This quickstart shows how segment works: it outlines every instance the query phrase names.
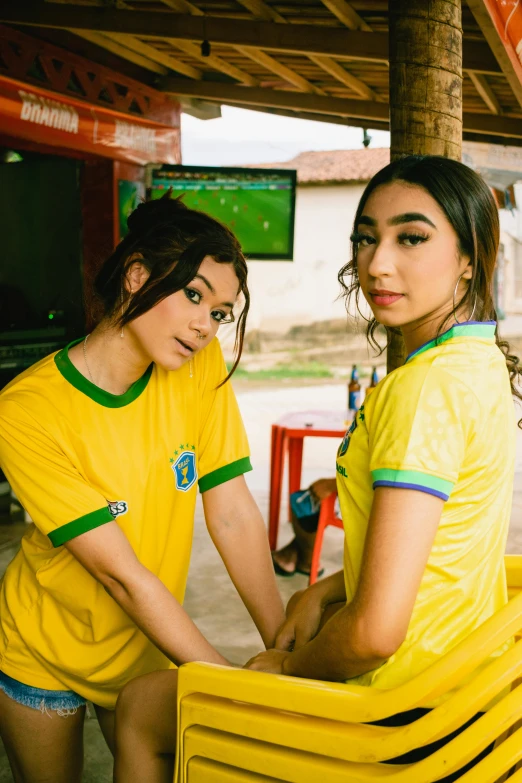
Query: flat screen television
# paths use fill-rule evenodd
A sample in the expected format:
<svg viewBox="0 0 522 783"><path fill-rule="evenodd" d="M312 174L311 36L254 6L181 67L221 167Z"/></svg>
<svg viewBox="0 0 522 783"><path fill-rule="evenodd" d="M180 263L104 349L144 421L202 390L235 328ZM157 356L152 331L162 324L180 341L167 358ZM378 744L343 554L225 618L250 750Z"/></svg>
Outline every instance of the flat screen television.
<svg viewBox="0 0 522 783"><path fill-rule="evenodd" d="M187 206L207 213L227 225L238 238L247 257L252 259L269 260L293 260L296 175L295 170L169 165L152 168L149 198L159 198L171 187L173 196L184 194L184 202Z"/></svg>

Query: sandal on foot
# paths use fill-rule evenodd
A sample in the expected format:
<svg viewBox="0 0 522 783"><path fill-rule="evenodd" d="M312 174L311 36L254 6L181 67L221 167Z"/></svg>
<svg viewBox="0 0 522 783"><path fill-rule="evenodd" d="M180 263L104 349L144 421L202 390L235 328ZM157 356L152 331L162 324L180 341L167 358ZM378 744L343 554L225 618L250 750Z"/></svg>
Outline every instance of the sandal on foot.
<svg viewBox="0 0 522 783"><path fill-rule="evenodd" d="M297 571L297 569L290 571L288 571L281 566L280 564L275 561L272 556L272 560L275 573L280 576L286 577L290 577L294 576Z"/></svg>

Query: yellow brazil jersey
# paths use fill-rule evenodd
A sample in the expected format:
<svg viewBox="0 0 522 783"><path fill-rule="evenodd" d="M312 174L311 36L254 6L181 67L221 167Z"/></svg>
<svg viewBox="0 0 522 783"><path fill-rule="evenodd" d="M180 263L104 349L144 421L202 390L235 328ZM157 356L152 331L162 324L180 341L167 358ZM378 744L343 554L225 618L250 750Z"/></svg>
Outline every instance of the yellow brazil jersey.
<svg viewBox="0 0 522 783"><path fill-rule="evenodd" d="M407 487L439 497L445 501L440 523L420 587L404 644L379 668L350 681L386 689L400 685L433 664L508 601L503 560L511 510L515 452L514 408L505 360L495 341L495 322L469 322L457 325L410 355L405 364L384 378L368 398L340 446L337 459L337 482L346 541L344 567L348 601L354 596L360 571L365 539L375 487Z"/></svg>
<svg viewBox="0 0 522 783"><path fill-rule="evenodd" d="M193 361L194 370L192 379L187 365L170 373L154 365L123 395L111 395L88 381L70 362L67 348L39 362L14 380L0 393L0 464L20 501L34 521L22 540L21 549L7 569L0 590L0 671L26 684L47 689L71 689L105 708L113 708L120 688L133 677L171 665L100 585L63 546L68 540L115 519L143 565L159 577L179 602L183 601L189 563L197 488L202 493L251 469L247 439L230 382L216 389L227 373L218 340L214 339Z"/></svg>

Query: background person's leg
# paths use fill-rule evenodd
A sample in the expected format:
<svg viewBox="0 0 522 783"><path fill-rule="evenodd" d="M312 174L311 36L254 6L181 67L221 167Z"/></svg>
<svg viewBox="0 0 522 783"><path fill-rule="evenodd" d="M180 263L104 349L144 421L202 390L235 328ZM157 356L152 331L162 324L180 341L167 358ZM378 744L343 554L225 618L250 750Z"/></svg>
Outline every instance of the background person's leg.
<svg viewBox="0 0 522 783"><path fill-rule="evenodd" d="M291 576L298 571L302 573L310 573L311 562L317 527L312 531L309 532L304 530L298 521L292 513L292 525L294 533L294 538L284 547L272 553L273 560L276 565L276 573Z"/></svg>
<svg viewBox="0 0 522 783"><path fill-rule="evenodd" d="M113 756L115 752L115 740L114 736L115 730L115 710L109 710L93 704L99 725L105 740Z"/></svg>
<svg viewBox="0 0 522 783"><path fill-rule="evenodd" d="M119 695L116 710L115 737L116 745L114 782L119 783L172 783L174 767L174 757L176 745L177 703L177 670L155 672L137 678L126 685Z"/></svg>
<svg viewBox="0 0 522 783"><path fill-rule="evenodd" d="M61 716L55 711L42 712L18 703L0 690L0 732L16 783L80 783L83 765L83 726L85 714L85 707L79 707L74 715Z"/></svg>

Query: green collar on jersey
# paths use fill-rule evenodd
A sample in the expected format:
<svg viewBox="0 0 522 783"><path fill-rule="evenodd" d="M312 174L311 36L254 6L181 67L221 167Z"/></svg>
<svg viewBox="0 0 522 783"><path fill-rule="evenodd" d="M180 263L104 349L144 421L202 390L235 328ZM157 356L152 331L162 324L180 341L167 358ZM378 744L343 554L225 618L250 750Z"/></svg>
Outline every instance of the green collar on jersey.
<svg viewBox="0 0 522 783"><path fill-rule="evenodd" d="M133 383L125 393L120 395L115 395L100 388L83 376L72 363L68 355L69 349L82 342L85 338L80 338L70 343L55 355L54 360L57 367L62 376L73 386L81 392L96 402L106 407L116 408L123 407L137 399L147 386L153 367L153 363L148 367L143 376Z"/></svg>
<svg viewBox="0 0 522 783"><path fill-rule="evenodd" d="M485 339L495 338L496 325L496 321L479 322L475 321L469 321L455 324L448 330L436 338L426 343L408 355L405 362L408 362L416 356L453 338L466 337L473 337Z"/></svg>

